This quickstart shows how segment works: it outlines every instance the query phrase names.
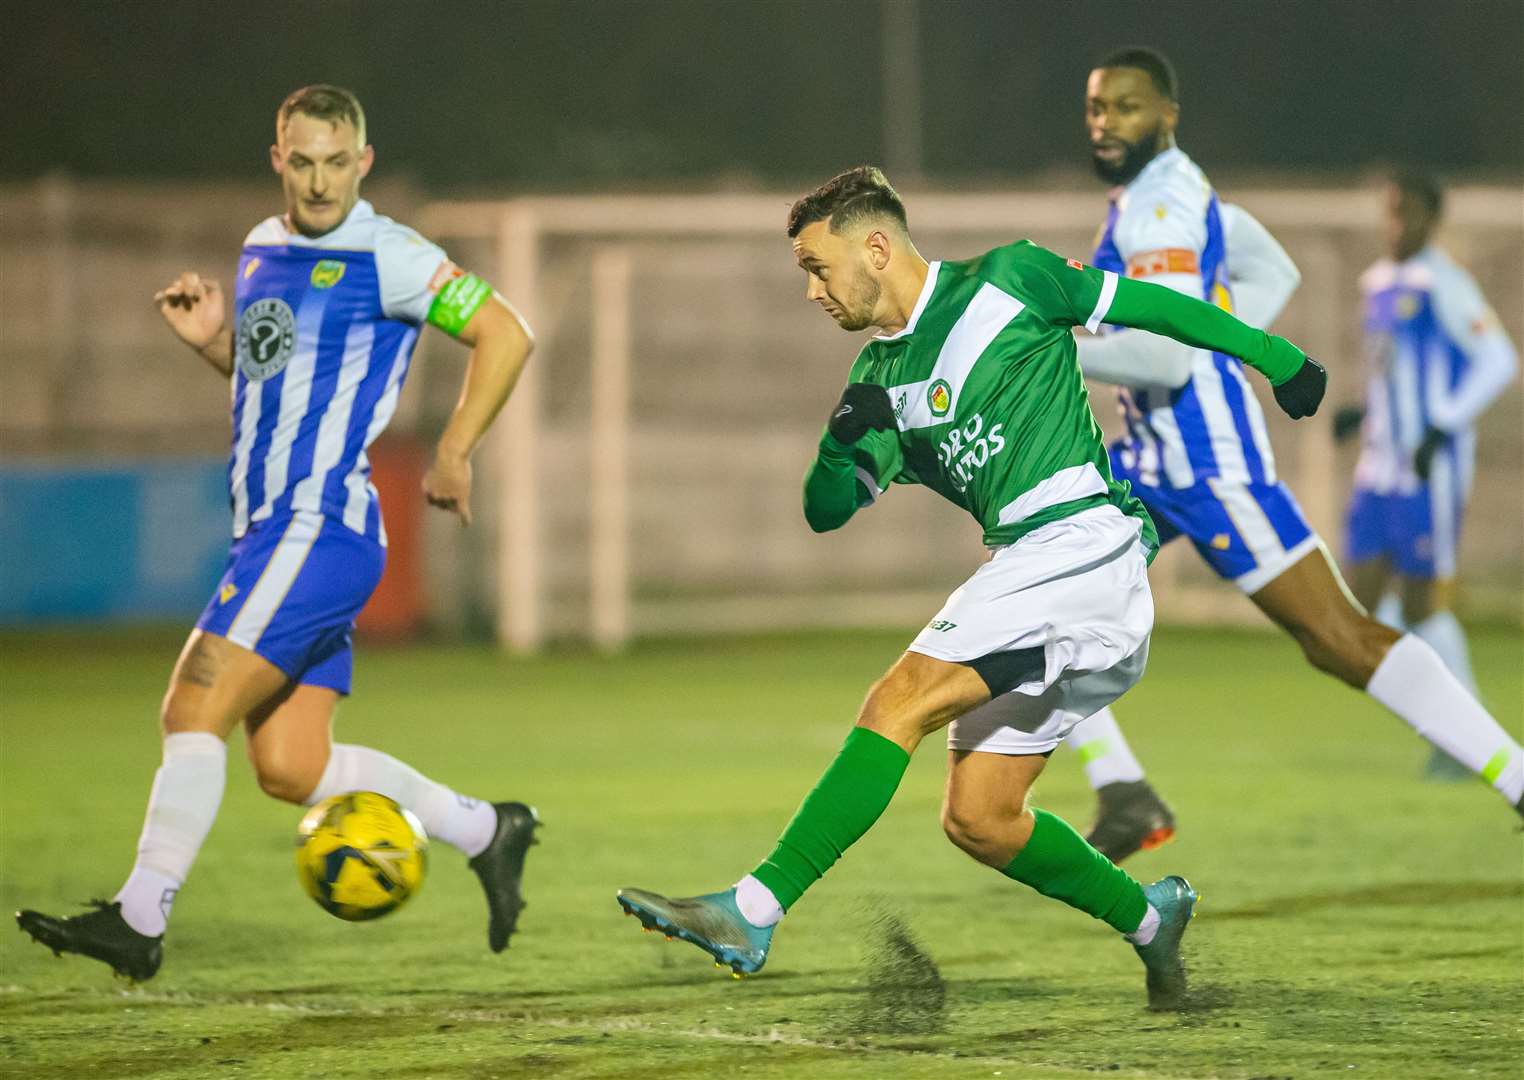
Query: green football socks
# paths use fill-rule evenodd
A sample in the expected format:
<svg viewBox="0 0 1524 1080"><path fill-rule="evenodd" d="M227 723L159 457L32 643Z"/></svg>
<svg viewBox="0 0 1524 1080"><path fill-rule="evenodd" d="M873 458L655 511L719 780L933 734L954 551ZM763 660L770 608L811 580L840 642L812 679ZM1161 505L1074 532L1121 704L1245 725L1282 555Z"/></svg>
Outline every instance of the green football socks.
<svg viewBox="0 0 1524 1080"><path fill-rule="evenodd" d="M1043 810L1034 808L1035 826L1026 845L1002 872L1008 877L1028 885L1043 895L1059 900L1106 923L1124 934L1130 934L1138 930L1148 907L1141 885L1089 844L1063 820Z"/></svg>
<svg viewBox="0 0 1524 1080"><path fill-rule="evenodd" d="M840 858L847 848L865 834L887 808L908 766L910 755L895 742L867 728L854 727L838 754L785 829L771 855L753 871L753 876L768 888L785 911Z"/></svg>

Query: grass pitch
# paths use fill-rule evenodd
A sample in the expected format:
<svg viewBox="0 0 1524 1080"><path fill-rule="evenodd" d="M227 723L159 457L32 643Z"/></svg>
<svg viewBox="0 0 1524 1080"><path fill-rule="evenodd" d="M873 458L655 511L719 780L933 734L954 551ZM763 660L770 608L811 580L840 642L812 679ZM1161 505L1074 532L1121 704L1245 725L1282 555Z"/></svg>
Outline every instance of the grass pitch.
<svg viewBox="0 0 1524 1080"><path fill-rule="evenodd" d="M1187 940L1195 1007L1177 1016L1145 1012L1141 965L1109 929L977 866L943 840L937 823L943 751L927 743L882 822L787 919L765 972L736 983L690 946L640 934L612 899L622 884L686 894L728 885L760 858L837 747L867 685L897 654L905 635L843 635L650 645L617 660L569 654L512 662L481 648L361 650L355 698L341 711L339 737L382 747L468 793L536 802L548 826L529 860L528 911L507 954L486 951L483 900L461 857L436 847L428 882L406 910L373 924L341 924L300 894L290 853L299 810L262 798L236 748L221 817L177 905L160 976L134 989L82 958L56 959L13 929L0 935L0 1076L41 1080L86 1077L958 1077L1219 1076L1516 1077L1524 1028L1524 897L1517 818L1480 784L1433 785L1416 779L1426 748L1366 699L1308 671L1288 641L1268 633L1160 631L1149 676L1117 709L1145 764L1182 819L1178 841L1128 864L1139 877L1184 872L1205 897ZM0 640L0 900L57 912L114 890L128 869L156 756L155 706L179 639L139 635L130 640L52 636ZM1484 693L1517 732L1522 637L1494 631L1473 637ZM1061 750L1038 789L1038 801L1084 826L1092 805L1077 762Z"/></svg>

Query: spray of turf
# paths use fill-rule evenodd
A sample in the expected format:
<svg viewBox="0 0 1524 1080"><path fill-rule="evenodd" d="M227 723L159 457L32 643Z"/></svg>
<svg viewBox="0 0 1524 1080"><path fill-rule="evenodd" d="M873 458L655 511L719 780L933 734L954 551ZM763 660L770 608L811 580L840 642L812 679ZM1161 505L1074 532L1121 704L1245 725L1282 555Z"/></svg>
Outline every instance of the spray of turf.
<svg viewBox="0 0 1524 1080"><path fill-rule="evenodd" d="M934 961L917 943L904 921L897 915L881 909L870 909L866 914L864 992L840 1020L840 1028L853 1035L927 1035L941 1033L945 1028L946 986Z"/></svg>

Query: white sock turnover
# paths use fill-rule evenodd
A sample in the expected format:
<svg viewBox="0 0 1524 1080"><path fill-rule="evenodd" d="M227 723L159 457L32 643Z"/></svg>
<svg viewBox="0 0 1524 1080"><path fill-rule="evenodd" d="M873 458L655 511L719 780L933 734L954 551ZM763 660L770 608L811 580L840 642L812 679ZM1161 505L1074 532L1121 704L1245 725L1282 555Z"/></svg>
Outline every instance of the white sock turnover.
<svg viewBox="0 0 1524 1080"><path fill-rule="evenodd" d="M1391 646L1366 687L1367 693L1414 728L1421 736L1479 775L1513 805L1524 797L1524 752L1456 678L1432 647L1414 634L1406 634Z"/></svg>
<svg viewBox="0 0 1524 1080"><path fill-rule="evenodd" d="M785 913L773 893L761 881L749 874L737 883L737 907L750 924L758 928L770 927L780 922Z"/></svg>
<svg viewBox="0 0 1524 1080"><path fill-rule="evenodd" d="M429 836L455 847L469 857L480 854L491 841L496 829L497 815L491 803L465 796L429 779L408 765L382 752L366 747L347 744L333 744L326 768L318 784L305 801L309 806L331 796L354 791L373 791L392 799L415 814Z"/></svg>
<svg viewBox="0 0 1524 1080"><path fill-rule="evenodd" d="M1151 943L1160 927L1161 919L1158 910L1150 903L1138 928L1130 934L1124 935L1126 939L1136 945L1145 946Z"/></svg>
<svg viewBox="0 0 1524 1080"><path fill-rule="evenodd" d="M1110 708L1108 706L1075 726L1064 741L1078 753L1092 788L1097 789L1110 783L1136 781L1144 779L1144 772L1123 735Z"/></svg>
<svg viewBox="0 0 1524 1080"><path fill-rule="evenodd" d="M225 788L226 770L226 745L220 737L207 732L183 732L164 736L162 764L156 773L132 872L114 899L121 903L123 919L137 932L154 937L164 934L172 904L215 820Z"/></svg>

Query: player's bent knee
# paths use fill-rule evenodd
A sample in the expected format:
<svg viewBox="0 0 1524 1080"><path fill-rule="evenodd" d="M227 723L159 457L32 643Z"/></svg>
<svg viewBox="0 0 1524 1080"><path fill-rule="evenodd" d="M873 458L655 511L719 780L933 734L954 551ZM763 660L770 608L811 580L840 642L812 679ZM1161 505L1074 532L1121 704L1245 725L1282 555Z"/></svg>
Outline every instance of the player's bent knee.
<svg viewBox="0 0 1524 1080"><path fill-rule="evenodd" d="M309 748L288 740L252 739L248 743L249 755L260 789L267 795L282 801L299 804L305 802L321 781L327 762L327 754L318 755Z"/></svg>
<svg viewBox="0 0 1524 1080"><path fill-rule="evenodd" d="M316 788L322 776L322 766L306 762L293 756L276 752L260 754L253 759L258 785L263 793L275 799L296 804L304 803Z"/></svg>
<svg viewBox="0 0 1524 1080"><path fill-rule="evenodd" d="M977 861L1000 868L1008 863L1011 856L1007 851L1009 840L1001 835L994 822L978 815L962 812L954 805L944 805L942 813L942 827L949 841Z"/></svg>

